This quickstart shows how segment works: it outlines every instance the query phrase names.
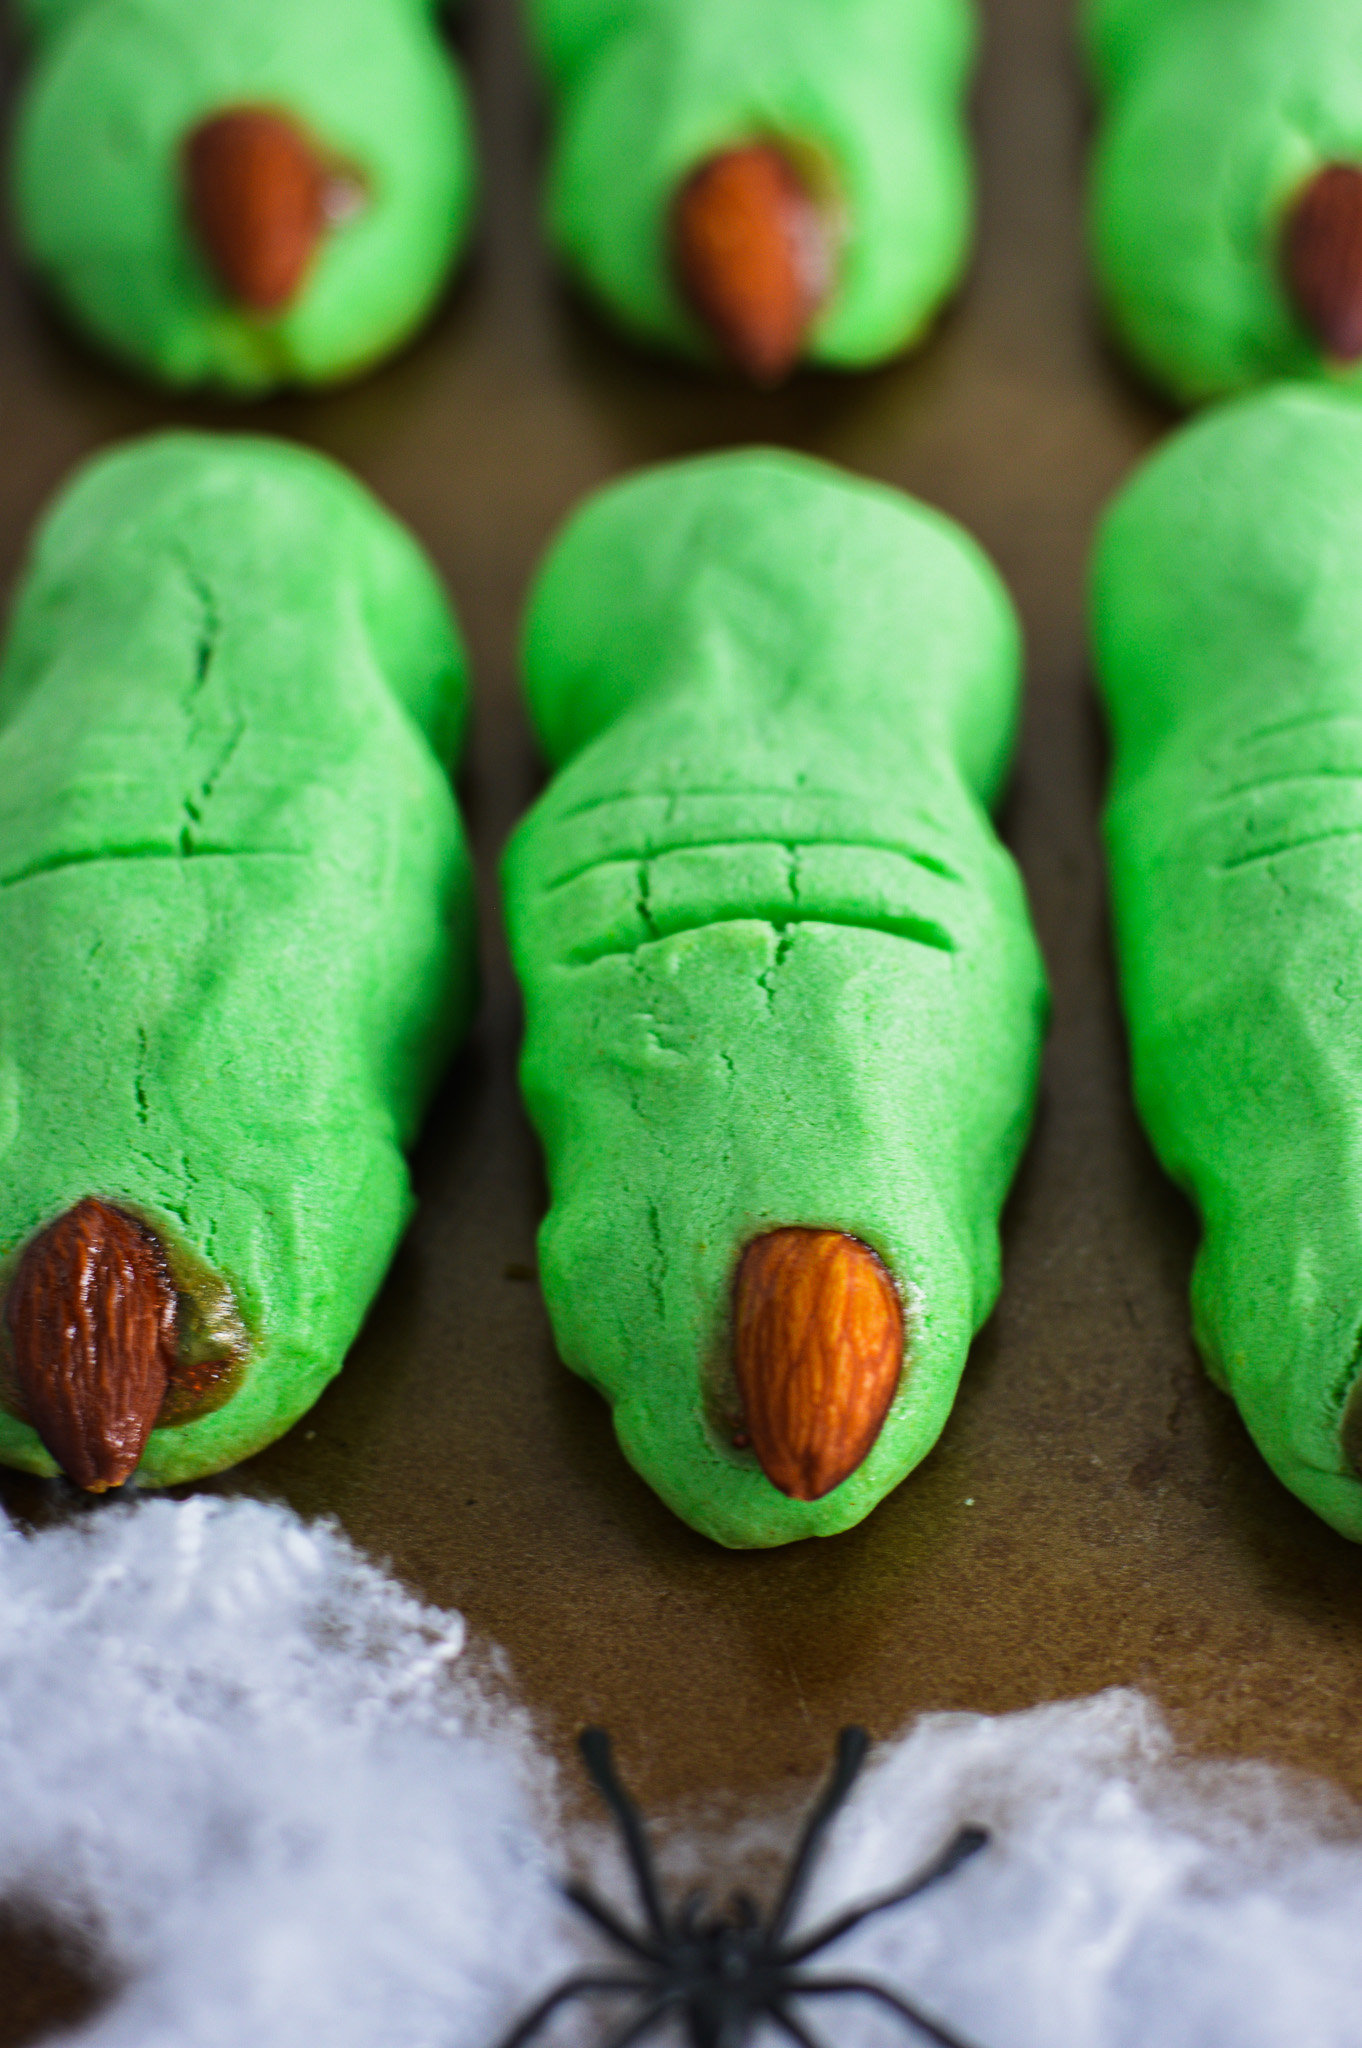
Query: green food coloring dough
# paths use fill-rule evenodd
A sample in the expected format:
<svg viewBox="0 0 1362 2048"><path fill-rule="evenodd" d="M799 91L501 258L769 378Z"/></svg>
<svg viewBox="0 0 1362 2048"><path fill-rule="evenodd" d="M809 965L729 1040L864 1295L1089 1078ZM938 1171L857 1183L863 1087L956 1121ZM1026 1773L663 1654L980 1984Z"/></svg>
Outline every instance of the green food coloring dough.
<svg viewBox="0 0 1362 2048"><path fill-rule="evenodd" d="M670 273L668 221L675 194L692 170L717 150L758 138L785 142L815 188L825 192L843 228L835 284L804 346L810 360L854 369L880 360L917 339L965 267L972 226L972 174L961 106L976 37L972 0L531 0L530 13L556 103L557 129L549 193L550 232L567 264L624 325L643 338L698 356L713 352Z"/></svg>
<svg viewBox="0 0 1362 2048"><path fill-rule="evenodd" d="M1205 1231L1192 1281L1195 1333L1211 1375L1232 1393L1261 1451L1284 1482L1340 1532L1362 1541L1362 1487L1343 1448L1347 1401L1358 1379L1362 1324L1362 665L1362 415L1352 400L1299 385L1241 400L1188 429L1146 467L1109 513L1096 558L1093 606L1097 661L1116 746L1107 827L1121 973L1139 1109L1165 1167L1195 1200Z"/></svg>
<svg viewBox="0 0 1362 2048"><path fill-rule="evenodd" d="M467 231L474 189L471 131L464 90L421 0L28 0L38 57L20 102L13 163L13 195L22 244L59 302L86 333L127 362L172 385L210 384L247 396L279 384L327 382L354 374L402 343L429 312ZM216 283L188 227L180 166L183 141L203 120L241 105L272 107L290 116L363 192L356 209L327 229L299 295L278 315L262 316L237 307Z"/></svg>
<svg viewBox="0 0 1362 2048"><path fill-rule="evenodd" d="M1151 375L1184 401L1197 401L1276 378L1324 377L1357 386L1362 366L1329 362L1296 313L1283 284L1279 249L1289 206L1316 173L1332 161L1362 162L1362 14L1353 0L1088 0L1086 25L1094 69L1105 104L1091 184L1091 240L1105 302L1126 344Z"/></svg>
<svg viewBox="0 0 1362 2048"><path fill-rule="evenodd" d="M1046 995L1019 876L987 818L1010 753L1018 700L1019 634L1008 598L985 557L951 521L893 492L782 453L739 453L668 466L608 490L575 516L543 567L529 609L525 665L532 718L556 777L509 847L504 878L512 946L527 1005L522 1087L546 1151L553 1202L541 1233L540 1274L562 1359L606 1394L624 1452L669 1505L696 1528L730 1547L771 1545L853 1526L927 1453L945 1423L973 1334L999 1289L998 1213L1029 1126ZM859 1470L816 1503L788 1499L736 1445L728 1324L735 1266L752 1236L782 1224L838 1228L874 1247L896 1280L905 1308L907 1367L882 1433Z"/></svg>
<svg viewBox="0 0 1362 2048"><path fill-rule="evenodd" d="M173 434L103 457L80 473L42 525L18 599L0 679L0 1160L0 1254L10 1271L31 1235L87 1195L141 1215L162 1236L175 1266L199 1275L198 1312L244 1333L244 1357L217 1411L152 1431L137 1479L164 1485L223 1468L267 1444L303 1413L340 1366L408 1218L412 1200L403 1155L431 1086L469 1014L472 972L471 867L447 771L460 745L467 696L463 656L439 586L413 540L356 484L325 460L274 441ZM0 1412L0 1460L40 1474L56 1469L34 1431Z"/></svg>

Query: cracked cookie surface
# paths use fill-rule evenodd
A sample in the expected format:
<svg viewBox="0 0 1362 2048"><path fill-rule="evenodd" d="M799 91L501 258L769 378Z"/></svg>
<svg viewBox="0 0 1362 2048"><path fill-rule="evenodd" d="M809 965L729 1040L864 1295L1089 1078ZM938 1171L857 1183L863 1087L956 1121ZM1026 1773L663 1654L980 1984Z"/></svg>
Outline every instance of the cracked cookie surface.
<svg viewBox="0 0 1362 2048"><path fill-rule="evenodd" d="M331 463L278 442L171 434L95 461L68 487L39 531L0 672L0 942L12 967L0 983L0 1284L7 1285L33 1235L90 1196L134 1217L157 1234L181 1300L179 1361L137 1478L167 1484L233 1463L289 1427L339 1367L410 1212L404 1145L469 1009L472 972L471 869L448 772L460 744L467 695L463 658L441 591L413 540ZM47 1474L55 1465L16 1400L0 1419L0 1460Z"/></svg>
<svg viewBox="0 0 1362 2048"><path fill-rule="evenodd" d="M1139 1110L1166 1169L1191 1194L1204 1224L1192 1285L1195 1335L1209 1372L1233 1395L1261 1451L1285 1483L1340 1532L1362 1541L1362 1437L1358 1431L1362 1312L1362 700L1357 651L1362 624L1356 563L1362 547L1362 411L1348 398L1298 385L1238 401L1177 436L1127 487L1108 515L1095 562L1093 609L1098 673L1116 745L1106 824L1121 975Z"/></svg>
<svg viewBox="0 0 1362 2048"><path fill-rule="evenodd" d="M957 527L905 498L791 456L743 453L675 466L608 490L573 519L543 568L528 617L527 674L531 711L556 777L513 841L505 866L509 926L528 1011L522 1083L548 1155L553 1202L541 1236L541 1274L562 1357L607 1394L625 1452L676 1511L728 1545L766 1545L850 1527L921 1459L944 1424L974 1330L993 1304L1000 1276L996 1218L1030 1120L1044 1001L1043 978L1019 880L987 817L1010 752L1018 688L1017 626L996 575ZM850 1478L814 1502L785 1498L743 1444L731 1359L730 1298L742 1249L758 1234L785 1225L844 1232L880 1255L903 1300L907 1339L901 1383L873 1449Z"/></svg>

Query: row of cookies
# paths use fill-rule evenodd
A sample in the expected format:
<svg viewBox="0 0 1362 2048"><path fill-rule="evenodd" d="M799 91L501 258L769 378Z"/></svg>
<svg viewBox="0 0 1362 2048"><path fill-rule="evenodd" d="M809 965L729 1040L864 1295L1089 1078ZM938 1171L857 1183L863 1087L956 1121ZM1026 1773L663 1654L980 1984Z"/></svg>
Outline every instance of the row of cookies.
<svg viewBox="0 0 1362 2048"><path fill-rule="evenodd" d="M550 1167L540 1273L561 1356L609 1398L623 1450L678 1514L726 1545L768 1545L853 1525L921 1460L943 1428L970 1345L1000 1286L998 1216L1031 1119L1045 988L1019 877L989 825L1017 723L1021 643L1006 591L967 535L922 505L800 459L758 452L685 462L612 486L573 518L544 563L528 608L524 666L531 715L554 778L507 853L505 902L527 1009L523 1085ZM0 670L0 909L11 972L0 986L0 1459L93 1488L188 1479L249 1455L295 1421L342 1362L411 1208L403 1151L472 1007L471 869L450 780L466 713L466 670L444 596L414 541L330 463L275 442L171 435L100 458L70 486L39 532ZM1362 1539L1357 1410L1362 1262L1354 1256L1362 1108L1352 853L1362 730L1351 566L1362 543L1362 420L1345 399L1284 389L1208 418L1158 455L1109 515L1095 572L1094 639L1117 747L1109 830L1123 976L1145 1121L1206 1221L1195 1299L1201 1347L1280 1475L1335 1526Z"/></svg>
<svg viewBox="0 0 1362 2048"><path fill-rule="evenodd" d="M123 359L173 384L213 383L242 392L351 375L401 343L427 314L470 231L475 154L464 88L433 23L439 0L69 0L23 0L35 47L15 140L14 195L21 236L34 265L79 324ZM529 0L529 22L557 118L546 210L554 243L571 272L633 335L684 354L717 356L768 382L803 360L852 369L881 361L916 341L963 272L971 233L972 175L962 108L977 32L966 0ZM1111 315L1137 359L1181 398L1198 398L1277 375L1343 375L1362 358L1362 36L1351 0L1090 0L1084 21L1105 117L1092 180L1094 257Z"/></svg>
<svg viewBox="0 0 1362 2048"><path fill-rule="evenodd" d="M426 315L468 235L475 183L472 131L463 86L433 21L441 0L144 0L24 0L35 49L18 122L13 183L21 237L36 268L81 327L126 360L173 384L213 383L244 392L348 376L399 344ZM530 0L529 23L558 116L548 209L554 241L574 274L632 331L690 354L721 355L761 380L781 375L801 355L846 366L874 362L914 341L964 266L970 227L970 169L960 107L975 32L969 0L857 0L831 9L825 0L624 0Z"/></svg>
<svg viewBox="0 0 1362 2048"><path fill-rule="evenodd" d="M1041 975L1017 876L986 825L1015 724L1019 638L1002 586L963 534L907 501L786 457L747 455L644 478L589 507L552 555L532 608L528 664L534 720L560 773L511 851L506 895L531 1018L524 1073L556 1189L542 1254L545 1289L564 1355L613 1396L625 1446L680 1511L728 1542L770 1542L855 1521L926 1452L945 1418L972 1332L997 1290L996 1215L1025 1132L1040 1033ZM183 1480L232 1462L287 1428L339 1366L407 1218L403 1147L470 1010L470 868L448 775L464 720L464 664L439 590L414 545L354 484L314 456L269 441L170 436L100 459L71 486L39 533L0 675L8 960L25 963L0 994L7 1125L2 1201L5 1359L0 1457L91 1486ZM851 1321L831 1338L829 1385L809 1403L804 1336L761 1327L770 1299L825 1323L844 1299ZM729 1343L735 1260L738 1316L756 1320L751 1345ZM904 1375L907 1322L930 1301ZM776 1268L794 1233L793 1295Z"/></svg>

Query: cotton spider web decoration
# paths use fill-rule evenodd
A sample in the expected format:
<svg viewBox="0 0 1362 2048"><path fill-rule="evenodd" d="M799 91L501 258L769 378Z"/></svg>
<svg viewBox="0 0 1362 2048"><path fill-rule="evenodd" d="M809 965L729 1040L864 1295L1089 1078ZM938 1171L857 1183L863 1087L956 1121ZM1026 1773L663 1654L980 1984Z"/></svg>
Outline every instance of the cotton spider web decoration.
<svg viewBox="0 0 1362 2048"><path fill-rule="evenodd" d="M889 1987L864 1977L812 1974L802 1967L870 1917L906 1902L940 1882L986 1845L989 1834L978 1827L963 1827L941 1853L900 1887L847 1910L800 1937L790 1932L824 1838L862 1768L869 1746L865 1729L851 1726L840 1731L833 1770L805 1825L773 1912L765 1921L750 1894L735 1891L725 1911L707 1913L704 1893L694 1891L673 1913L664 1902L641 1814L615 1772L609 1736L600 1728L585 1729L578 1743L587 1771L618 1824L646 1925L633 1929L585 1884L566 1882L564 1894L630 1960L632 1970L577 1972L556 1986L501 2039L497 2048L523 2048L565 2004L590 1997L634 1998L637 2009L603 2042L603 2048L630 2048L675 2016L682 2021L690 2048L745 2048L761 2020L769 2021L800 2048L821 2048L821 2043L791 2008L796 2001L839 1995L867 1997L893 2012L936 2048L970 2048L970 2044Z"/></svg>

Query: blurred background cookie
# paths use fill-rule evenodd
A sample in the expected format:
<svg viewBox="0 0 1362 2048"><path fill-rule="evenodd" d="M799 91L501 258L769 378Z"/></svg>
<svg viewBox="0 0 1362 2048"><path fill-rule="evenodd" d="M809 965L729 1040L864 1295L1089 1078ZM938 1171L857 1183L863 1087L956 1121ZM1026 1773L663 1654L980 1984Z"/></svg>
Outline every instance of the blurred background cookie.
<svg viewBox="0 0 1362 2048"><path fill-rule="evenodd" d="M1362 382L1362 13L1352 0L1089 0L1085 24L1105 111L1092 175L1091 240L1105 304L1120 337L1145 370L1182 400L1197 401L1272 378L1309 377Z"/></svg>
<svg viewBox="0 0 1362 2048"><path fill-rule="evenodd" d="M27 0L38 55L20 106L13 165L14 202L26 254L66 311L98 343L171 385L211 384L248 394L286 383L326 382L353 374L400 344L428 313L463 242L475 185L473 149L464 89L434 28L428 0Z"/></svg>
<svg viewBox="0 0 1362 2048"><path fill-rule="evenodd" d="M556 107L557 131L549 194L550 232L567 266L623 325L649 342L731 364L758 382L776 382L803 359L848 368L865 367L904 349L920 336L964 269L972 227L972 173L961 103L974 47L974 16L964 0L566 0L530 0L529 11Z"/></svg>

